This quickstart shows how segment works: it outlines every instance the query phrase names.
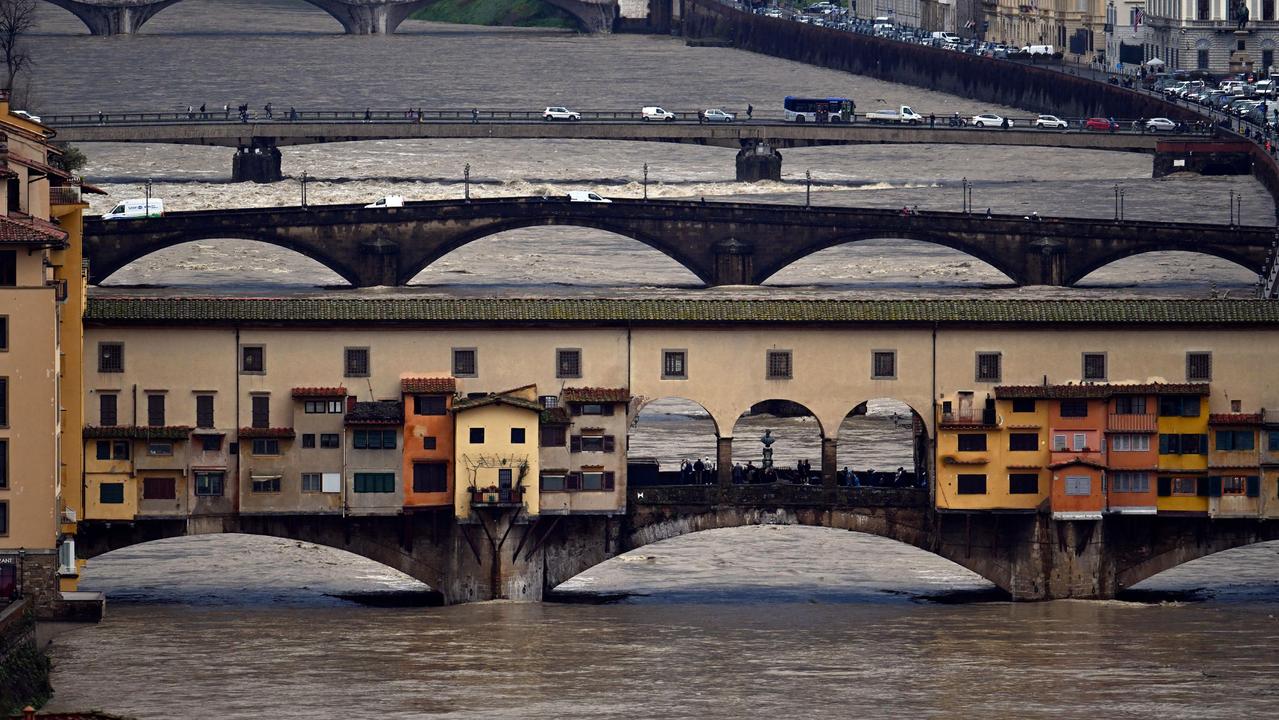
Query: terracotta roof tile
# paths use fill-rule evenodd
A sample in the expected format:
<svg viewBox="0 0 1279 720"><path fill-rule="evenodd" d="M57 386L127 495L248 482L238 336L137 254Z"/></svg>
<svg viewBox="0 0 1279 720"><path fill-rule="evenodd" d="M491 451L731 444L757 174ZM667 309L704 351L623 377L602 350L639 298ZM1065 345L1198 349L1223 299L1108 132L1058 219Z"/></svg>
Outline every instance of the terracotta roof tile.
<svg viewBox="0 0 1279 720"><path fill-rule="evenodd" d="M84 426L83 431L83 437L89 439L95 438L102 439L114 438L119 439L137 439L144 440L157 439L180 440L187 439L192 430L191 426L168 426L160 427L127 425L129 426Z"/></svg>
<svg viewBox="0 0 1279 720"><path fill-rule="evenodd" d="M456 392L456 379L452 377L406 377L401 379L402 392L409 394L450 394Z"/></svg>
<svg viewBox="0 0 1279 720"><path fill-rule="evenodd" d="M540 423L548 425L570 425L572 421L570 416L565 408L561 407L545 408L541 414Z"/></svg>
<svg viewBox="0 0 1279 720"><path fill-rule="evenodd" d="M268 428L261 428L243 427L238 430L239 438L246 439L263 438L290 439L295 437L295 432L293 428L286 427Z"/></svg>
<svg viewBox="0 0 1279 720"><path fill-rule="evenodd" d="M356 402L346 414L344 419L346 425L400 425L404 422L403 407L399 401L370 401L368 402Z"/></svg>
<svg viewBox="0 0 1279 720"><path fill-rule="evenodd" d="M1106 465L1102 463L1077 456L1076 457L1058 462L1052 463L1048 466L1051 469L1058 469L1071 466L1081 465L1099 469L1106 469Z"/></svg>
<svg viewBox="0 0 1279 720"><path fill-rule="evenodd" d="M544 409L540 403L509 395L502 395L493 394L485 396L456 401L453 406L454 411L458 412L493 404L503 404L515 407L536 411L540 414Z"/></svg>
<svg viewBox="0 0 1279 720"><path fill-rule="evenodd" d="M630 401L630 394L628 388L598 388L594 387L578 388L565 387L561 393L561 401L567 403L571 402L582 403L624 403Z"/></svg>
<svg viewBox="0 0 1279 720"><path fill-rule="evenodd" d="M1046 399L1105 399L1116 395L1151 394L1209 395L1209 387L1208 383L1145 383L1143 384L1079 384L1057 385L1003 386L995 387L995 396L1002 399L1015 398Z"/></svg>
<svg viewBox="0 0 1279 720"><path fill-rule="evenodd" d="M1260 425L1263 419L1261 413L1213 413L1209 415L1209 424L1214 425L1244 425L1251 426Z"/></svg>
<svg viewBox="0 0 1279 720"><path fill-rule="evenodd" d="M68 234L50 222L34 218L20 218L0 215L0 243L35 245L54 247L66 247L68 238Z"/></svg>
<svg viewBox="0 0 1279 720"><path fill-rule="evenodd" d="M348 393L346 388L342 386L336 386L334 387L296 387L292 389L292 398L345 398Z"/></svg>

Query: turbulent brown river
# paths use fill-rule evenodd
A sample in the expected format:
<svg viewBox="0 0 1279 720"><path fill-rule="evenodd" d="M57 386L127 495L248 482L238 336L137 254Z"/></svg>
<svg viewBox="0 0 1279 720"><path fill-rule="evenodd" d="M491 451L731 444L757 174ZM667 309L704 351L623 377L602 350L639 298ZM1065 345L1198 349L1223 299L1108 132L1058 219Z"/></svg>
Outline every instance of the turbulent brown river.
<svg viewBox="0 0 1279 720"><path fill-rule="evenodd" d="M64 631L54 638L56 709L99 708L143 718L400 718L1079 717L1239 718L1272 716L1279 702L1279 545L1266 544L1224 553L1158 575L1121 602L985 603L987 582L933 555L879 538L823 529L767 526L701 533L643 548L578 576L563 589L631 594L612 606L494 603L431 609L373 609L334 597L349 592L420 588L412 579L340 551L266 538L223 536L176 539L124 549L92 561L81 587L107 591L111 606L103 624ZM591 37L562 32L445 26L409 21L392 37L343 37L330 17L299 0L185 0L159 13L136 38L91 38L70 13L40 3L30 108L39 113L185 109L202 103L323 109L469 108L536 109L555 103L587 109L722 107L776 117L785 94L841 94L857 98L860 109L906 103L926 113L1023 112L726 49L692 48L667 37ZM977 210L1111 217L1118 183L1130 218L1225 222L1231 191L1241 196L1244 222L1273 223L1272 200L1252 178L1151 177L1149 156L1080 151L939 146L828 148L786 150L782 183L734 184L732 151L714 148L591 142L358 142L284 149L284 172L311 176L311 202L369 202L388 193L421 199L461 197L463 167L470 163L474 196L529 195L590 188L613 197L639 197L646 163L650 196L803 203L806 171L812 174L814 204L959 210L961 177L973 182ZM242 241L202 241L145 257L109 279L107 293L349 293L466 296L1022 297L1247 296L1257 271L1204 256L1166 252L1133 257L1101 269L1073 289L1017 288L988 264L945 248L888 238L834 248L787 267L762 288L701 289L691 273L637 242L592 230L543 228L507 232L459 249L421 273L410 289L345 291L334 274L295 253ZM296 180L264 186L231 183L228 149L90 144L85 175L111 193L94 207L141 195L147 178L170 210L297 203ZM841 427L839 465L885 470L911 463L905 408L885 399ZM714 454L713 425L686 404L668 402L647 407L630 438L631 453L674 462ZM763 426L775 428L779 463L820 457L813 421L753 417L740 420L734 434L747 452Z"/></svg>

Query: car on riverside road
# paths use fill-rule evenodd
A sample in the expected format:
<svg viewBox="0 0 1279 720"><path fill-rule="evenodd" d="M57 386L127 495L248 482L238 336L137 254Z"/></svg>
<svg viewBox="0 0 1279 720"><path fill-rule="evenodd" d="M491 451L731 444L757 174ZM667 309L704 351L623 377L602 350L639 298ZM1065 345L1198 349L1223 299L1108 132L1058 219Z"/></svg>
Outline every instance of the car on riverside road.
<svg viewBox="0 0 1279 720"><path fill-rule="evenodd" d="M612 201L599 195L591 191L571 190L567 192L567 199L571 202L611 203Z"/></svg>
<svg viewBox="0 0 1279 720"><path fill-rule="evenodd" d="M1050 115L1040 114L1033 123L1034 128L1049 129L1065 129L1069 127L1069 122L1054 115Z"/></svg>
<svg viewBox="0 0 1279 720"><path fill-rule="evenodd" d="M1116 125L1106 118L1101 118L1096 117L1088 118L1083 124L1083 129L1091 131L1099 131L1103 132L1110 131L1117 129Z"/></svg>
<svg viewBox="0 0 1279 720"><path fill-rule="evenodd" d="M703 118L708 122L734 122L735 116L731 113L726 112L721 109L708 109L703 112Z"/></svg>
<svg viewBox="0 0 1279 720"><path fill-rule="evenodd" d="M981 114L973 116L970 122L971 125L978 128L1002 128L1006 120L1002 117L994 114ZM1008 119L1007 124L1008 128L1013 126L1013 122Z"/></svg>
<svg viewBox="0 0 1279 720"><path fill-rule="evenodd" d="M1161 117L1156 117L1146 121L1145 125L1148 132L1173 132L1176 128L1176 123L1170 119Z"/></svg>
<svg viewBox="0 0 1279 720"><path fill-rule="evenodd" d="M543 115L543 119L548 121L557 120L578 121L582 118L579 112L572 111L565 107L559 106L551 106L545 108Z"/></svg>
<svg viewBox="0 0 1279 720"><path fill-rule="evenodd" d="M641 117L643 121L659 120L662 121L672 121L676 120L676 116L674 112L667 111L660 107L654 106L647 106L642 108L641 113Z"/></svg>

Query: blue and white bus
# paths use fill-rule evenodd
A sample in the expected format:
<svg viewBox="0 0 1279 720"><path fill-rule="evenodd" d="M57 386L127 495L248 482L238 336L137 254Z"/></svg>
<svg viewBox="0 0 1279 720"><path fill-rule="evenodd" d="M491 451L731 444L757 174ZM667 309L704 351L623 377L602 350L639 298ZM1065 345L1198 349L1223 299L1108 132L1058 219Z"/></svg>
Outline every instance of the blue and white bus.
<svg viewBox="0 0 1279 720"><path fill-rule="evenodd" d="M851 99L834 97L826 98L810 98L787 96L784 100L784 117L787 122L852 122L855 105Z"/></svg>

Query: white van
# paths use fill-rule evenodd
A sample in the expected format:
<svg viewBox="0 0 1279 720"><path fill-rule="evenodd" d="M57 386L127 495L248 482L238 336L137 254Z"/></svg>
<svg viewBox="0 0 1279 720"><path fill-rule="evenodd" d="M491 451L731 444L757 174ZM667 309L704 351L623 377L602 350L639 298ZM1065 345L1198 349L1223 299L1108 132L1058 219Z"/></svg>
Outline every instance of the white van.
<svg viewBox="0 0 1279 720"><path fill-rule="evenodd" d="M1043 54L1048 55L1053 55L1055 52L1054 46L1050 45L1028 45L1021 48L1021 52L1033 55Z"/></svg>
<svg viewBox="0 0 1279 720"><path fill-rule="evenodd" d="M130 219L150 217L161 217L163 213L163 201L157 198L148 199L128 199L118 204L108 212L103 214L102 219L106 220L115 219Z"/></svg>
<svg viewBox="0 0 1279 720"><path fill-rule="evenodd" d="M363 206L366 208L398 208L404 206L404 201L402 196L393 195L386 196L374 202Z"/></svg>
<svg viewBox="0 0 1279 720"><path fill-rule="evenodd" d="M674 112L667 111L660 107L654 106L647 106L642 108L641 115L643 121L657 120L666 121L673 121L677 118Z"/></svg>
<svg viewBox="0 0 1279 720"><path fill-rule="evenodd" d="M955 34L947 32L931 32L931 39L940 41L944 44L957 44L961 42L961 38Z"/></svg>
<svg viewBox="0 0 1279 720"><path fill-rule="evenodd" d="M613 202L610 200L602 197L594 192L588 191L579 191L575 190L567 192L567 197L570 202L583 202L606 203Z"/></svg>
<svg viewBox="0 0 1279 720"><path fill-rule="evenodd" d="M873 24L872 31L876 34L891 32L894 28L894 24L891 18L886 16L882 16L873 18Z"/></svg>

